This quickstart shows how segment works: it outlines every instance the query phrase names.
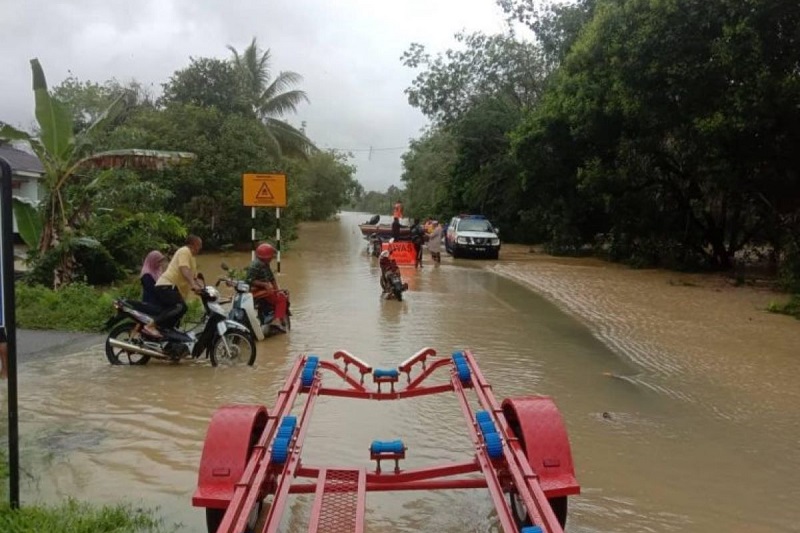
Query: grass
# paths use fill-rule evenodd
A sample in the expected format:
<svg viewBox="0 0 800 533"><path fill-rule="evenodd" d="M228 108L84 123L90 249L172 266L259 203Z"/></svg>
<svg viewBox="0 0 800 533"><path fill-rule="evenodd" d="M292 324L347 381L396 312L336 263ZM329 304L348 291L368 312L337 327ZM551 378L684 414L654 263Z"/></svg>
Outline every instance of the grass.
<svg viewBox="0 0 800 533"><path fill-rule="evenodd" d="M15 510L10 508L8 501L8 463L5 450L0 448L0 532L29 533L160 533L169 531L164 526L161 519L157 518L152 510L143 509L121 504L97 506L69 499L57 505L28 505Z"/></svg>
<svg viewBox="0 0 800 533"><path fill-rule="evenodd" d="M95 506L70 499L57 506L26 506L13 511L7 504L0 505L0 531L23 533L145 533L166 532L161 521L154 516L152 511L132 507L127 505Z"/></svg>
<svg viewBox="0 0 800 533"><path fill-rule="evenodd" d="M800 319L800 294L794 294L787 303L781 304L774 302L769 305L768 310L769 312L794 316L795 318Z"/></svg>
<svg viewBox="0 0 800 533"><path fill-rule="evenodd" d="M97 332L102 330L105 322L115 313L112 307L113 300L120 297L140 299L141 289L138 281L116 286L98 288L80 283L74 283L56 291L39 285L35 286L19 283L15 284L16 302L16 322L18 327L30 329L50 329L71 331ZM185 320L196 322L202 314L202 305L197 298L189 300L189 310Z"/></svg>

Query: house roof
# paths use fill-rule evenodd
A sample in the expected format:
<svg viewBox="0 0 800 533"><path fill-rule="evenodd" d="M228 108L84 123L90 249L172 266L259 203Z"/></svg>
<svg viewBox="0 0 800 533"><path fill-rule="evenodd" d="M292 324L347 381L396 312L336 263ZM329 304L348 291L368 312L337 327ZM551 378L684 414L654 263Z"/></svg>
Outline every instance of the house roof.
<svg viewBox="0 0 800 533"><path fill-rule="evenodd" d="M24 171L44 174L44 169L39 159L34 155L5 144L0 144L0 157L4 158L9 164L12 171Z"/></svg>

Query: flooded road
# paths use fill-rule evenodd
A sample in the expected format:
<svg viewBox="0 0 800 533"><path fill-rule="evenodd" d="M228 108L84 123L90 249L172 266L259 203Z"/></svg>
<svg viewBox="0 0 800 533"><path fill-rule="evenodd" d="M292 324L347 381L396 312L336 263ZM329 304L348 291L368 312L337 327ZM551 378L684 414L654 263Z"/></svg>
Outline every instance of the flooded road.
<svg viewBox="0 0 800 533"><path fill-rule="evenodd" d="M310 352L329 359L336 349L345 349L376 367L392 367L422 347L431 346L444 356L457 349L472 348L498 399L534 393L554 396L568 429L582 495L570 499L568 532L702 532L719 531L798 532L800 489L800 358L775 349L751 354L748 343L731 344L730 360L703 351L678 353L630 334L642 324L655 331L651 338L680 337L688 347L693 339L717 334L692 327L686 310L696 303L689 293L669 317L648 315L646 301L660 296L644 293L641 309L632 306L628 315L613 314L604 301L603 286L614 292L625 279L618 269L596 270L591 283L579 284L588 277L546 265L531 271L505 251L499 263L443 258L442 265L402 271L410 287L403 302L380 300L377 260L368 256L356 224L367 216L344 214L339 221L307 224L281 263L280 284L292 291L292 333L261 342L255 368L212 368L205 363L172 365L153 362L144 367L110 367L98 346L81 353L34 358L20 365L20 431L22 436L23 502L54 501L69 496L96 502L127 502L158 507L167 524L180 524L182 531L205 531L204 513L190 506L205 434L212 412L223 403L255 403L270 406L296 355ZM373 439L403 438L408 448L407 468L468 457L470 447L460 409L452 394L399 402L364 402L324 398L317 403L303 455L305 462L370 466L368 446ZM453 531L498 531L486 490L370 494L366 503L368 532ZM197 260L207 279L221 274L220 261L242 268L249 262L249 254L201 255ZM310 497L296 497L287 512L286 531L303 531L310 508ZM776 342L769 324L762 324L764 340L753 339L757 346ZM5 405L6 387L0 387L0 401Z"/></svg>

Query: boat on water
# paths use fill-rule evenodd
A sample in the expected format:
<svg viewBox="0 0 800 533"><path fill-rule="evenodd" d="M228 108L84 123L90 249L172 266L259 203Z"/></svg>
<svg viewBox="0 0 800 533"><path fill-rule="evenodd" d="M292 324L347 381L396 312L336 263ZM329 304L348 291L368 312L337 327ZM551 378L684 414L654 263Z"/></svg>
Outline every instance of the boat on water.
<svg viewBox="0 0 800 533"><path fill-rule="evenodd" d="M363 223L358 225L362 235L366 238L370 238L372 236L376 236L384 240L388 239L392 237L392 231L391 222L385 223L381 223L381 218L379 215L375 215ZM401 224L400 229L400 238L410 238L410 227L406 225Z"/></svg>
<svg viewBox="0 0 800 533"><path fill-rule="evenodd" d="M392 231L391 224L370 224L364 223L358 225L361 232L364 237L369 237L373 235L376 235L382 238L392 238ZM401 226L400 231L400 237L410 237L410 228L407 226Z"/></svg>

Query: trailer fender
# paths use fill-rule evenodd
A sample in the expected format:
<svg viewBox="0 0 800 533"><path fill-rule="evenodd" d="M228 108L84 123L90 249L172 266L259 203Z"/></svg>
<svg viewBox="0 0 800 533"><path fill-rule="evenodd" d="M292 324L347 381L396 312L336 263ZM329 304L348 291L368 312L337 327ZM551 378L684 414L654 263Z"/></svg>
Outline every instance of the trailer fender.
<svg viewBox="0 0 800 533"><path fill-rule="evenodd" d="M200 464L197 489L192 498L192 506L221 509L226 509L231 501L235 485L239 482L254 446L257 442L267 424L268 414L266 407L257 405L228 405L217 409L211 419L204 443Z"/></svg>
<svg viewBox="0 0 800 533"><path fill-rule="evenodd" d="M502 403L503 412L514 435L521 440L521 444L530 465L539 478L539 483L548 499L580 493L580 487L575 477L574 466L566 429L559 411L551 397L545 396L528 396L505 399Z"/></svg>

